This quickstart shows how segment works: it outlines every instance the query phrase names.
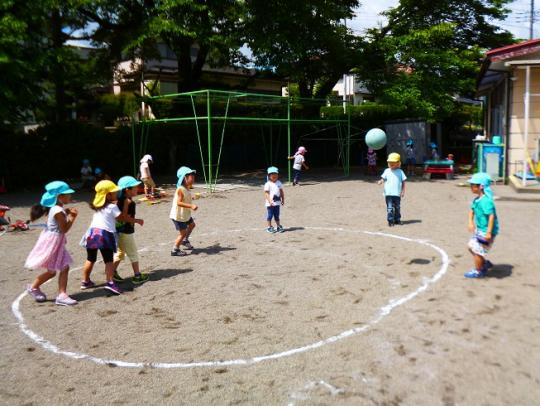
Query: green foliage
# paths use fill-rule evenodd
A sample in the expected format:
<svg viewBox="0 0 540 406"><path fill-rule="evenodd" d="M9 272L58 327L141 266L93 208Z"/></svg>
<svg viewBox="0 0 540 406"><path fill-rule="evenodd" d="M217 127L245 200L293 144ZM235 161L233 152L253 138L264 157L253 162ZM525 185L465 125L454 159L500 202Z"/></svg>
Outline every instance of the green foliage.
<svg viewBox="0 0 540 406"><path fill-rule="evenodd" d="M131 118L133 114L139 110L140 106L139 102L140 98L138 98L132 93L125 92L118 95L110 94L103 95L98 98L97 111L101 116L103 122L107 125L112 125L115 120L119 118L126 117Z"/></svg>

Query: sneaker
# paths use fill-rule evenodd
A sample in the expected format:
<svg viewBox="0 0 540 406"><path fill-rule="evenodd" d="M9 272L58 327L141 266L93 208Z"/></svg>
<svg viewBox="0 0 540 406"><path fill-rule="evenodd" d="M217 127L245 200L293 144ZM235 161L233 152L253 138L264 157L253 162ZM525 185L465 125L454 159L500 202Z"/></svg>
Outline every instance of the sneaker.
<svg viewBox="0 0 540 406"><path fill-rule="evenodd" d="M184 251L179 249L175 249L171 251L171 256L185 256L188 254Z"/></svg>
<svg viewBox="0 0 540 406"><path fill-rule="evenodd" d="M471 270L465 273L464 276L464 277L469 278L481 278L485 277L486 273L485 271L479 271L475 269L471 269Z"/></svg>
<svg viewBox="0 0 540 406"><path fill-rule="evenodd" d="M189 240L184 240L186 241L183 241L181 245L187 249L189 250L193 250L195 248L192 245Z"/></svg>
<svg viewBox="0 0 540 406"><path fill-rule="evenodd" d="M32 296L35 300L37 302L45 302L47 299L45 294L38 288L31 288L31 285L28 285L26 289L27 293Z"/></svg>
<svg viewBox="0 0 540 406"><path fill-rule="evenodd" d="M65 293L62 293L56 297L55 304L57 305L68 306L75 305L78 303L77 300L73 299Z"/></svg>
<svg viewBox="0 0 540 406"><path fill-rule="evenodd" d="M95 287L95 283L93 281L89 280L87 281L82 281L81 284L81 290L83 290L93 288Z"/></svg>
<svg viewBox="0 0 540 406"><path fill-rule="evenodd" d="M141 273L139 275L135 275L132 279L132 283L138 285L138 284L142 284L147 281L149 280L149 276L147 274Z"/></svg>
<svg viewBox="0 0 540 406"><path fill-rule="evenodd" d="M388 221L388 226L391 227L395 224L394 223L390 221Z"/></svg>
<svg viewBox="0 0 540 406"><path fill-rule="evenodd" d="M269 227L265 230L269 233L276 233L276 229L272 226Z"/></svg>
<svg viewBox="0 0 540 406"><path fill-rule="evenodd" d="M124 280L118 273L116 270L113 275L113 280L116 282L123 282Z"/></svg>
<svg viewBox="0 0 540 406"><path fill-rule="evenodd" d="M281 233L283 233L285 230L283 226L281 225L279 225L276 230L276 232Z"/></svg>
<svg viewBox="0 0 540 406"><path fill-rule="evenodd" d="M118 295L122 294L123 292L114 282L107 282L104 288L115 294Z"/></svg>

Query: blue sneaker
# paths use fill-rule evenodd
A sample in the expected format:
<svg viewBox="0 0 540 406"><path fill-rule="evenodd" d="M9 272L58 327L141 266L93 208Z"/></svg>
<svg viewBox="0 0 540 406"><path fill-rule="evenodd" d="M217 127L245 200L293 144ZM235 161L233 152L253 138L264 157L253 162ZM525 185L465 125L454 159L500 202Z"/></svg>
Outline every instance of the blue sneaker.
<svg viewBox="0 0 540 406"><path fill-rule="evenodd" d="M464 276L464 277L469 278L484 278L486 274L485 270L479 271L475 269L471 269L471 270L465 273Z"/></svg>
<svg viewBox="0 0 540 406"><path fill-rule="evenodd" d="M269 233L276 233L276 229L272 226L269 227L265 230Z"/></svg>

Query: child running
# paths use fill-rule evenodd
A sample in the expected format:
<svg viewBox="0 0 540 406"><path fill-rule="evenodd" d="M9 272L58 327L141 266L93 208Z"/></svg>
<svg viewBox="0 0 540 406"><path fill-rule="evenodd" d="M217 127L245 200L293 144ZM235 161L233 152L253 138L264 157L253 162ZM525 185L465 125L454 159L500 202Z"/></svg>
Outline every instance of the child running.
<svg viewBox="0 0 540 406"><path fill-rule="evenodd" d="M264 186L265 200L265 204L267 211L267 227L266 231L269 233L284 232L284 229L280 222L280 206L285 204L285 198L282 184L279 180L279 172L278 168L272 166L267 169L267 181ZM272 219L274 219L276 224L276 229L272 225Z"/></svg>
<svg viewBox="0 0 540 406"><path fill-rule="evenodd" d="M140 178L144 185L144 189L146 197L150 198L154 197L154 188L156 187L155 183L152 178L150 170L149 164L153 163L153 159L151 155L147 154L140 160Z"/></svg>
<svg viewBox="0 0 540 406"><path fill-rule="evenodd" d="M299 181L302 168L308 170L309 168L305 162L305 158L304 156L307 152L306 147L300 146L294 156L288 158L288 160L294 160L293 165L293 181L292 186L299 185Z"/></svg>
<svg viewBox="0 0 540 406"><path fill-rule="evenodd" d="M175 241L173 248L171 252L171 256L184 256L188 253L180 248L181 244L186 250L194 250L189 240L190 235L195 227L195 223L191 215L191 210L196 211L199 207L192 203L192 197L190 189L192 189L194 184L196 171L184 166L177 170L177 188L174 196L170 213L170 217L176 229L179 233Z"/></svg>
<svg viewBox="0 0 540 406"><path fill-rule="evenodd" d="M385 169L378 184L384 184L384 192L387 208L387 220L390 227L396 224L401 225L401 213L400 208L401 200L404 196L405 190L405 182L407 178L404 172L400 168L401 161L400 163L401 156L397 153L390 153L387 160L389 167Z"/></svg>
<svg viewBox="0 0 540 406"><path fill-rule="evenodd" d="M133 284L141 284L149 280L149 275L140 272L138 252L134 237L135 228L132 222L116 221L116 230L118 237L118 250L114 257L114 269L113 280L116 282L122 282L125 280L118 274L117 270L120 263L127 254L133 269L134 275L131 280ZM137 187L142 183L131 176L125 176L119 179L118 184L119 189L117 205L122 214L129 217L134 220L136 212L136 203L132 200L137 194Z"/></svg>
<svg viewBox="0 0 540 406"><path fill-rule="evenodd" d="M376 174L377 156L376 152L371 148L368 148L367 158L368 170L368 175L374 175Z"/></svg>
<svg viewBox="0 0 540 406"><path fill-rule="evenodd" d="M97 183L95 187L96 194L94 199L90 206L95 212L92 221L88 230L81 241L81 245L87 249L87 259L83 268L83 278L81 284L81 289L87 289L95 287L95 283L91 281L90 276L94 265L97 260L97 251L100 251L105 265L106 283L105 288L115 294L119 294L123 293L113 280L114 269L113 256L117 249L117 245L115 236L116 228L115 221L120 221L132 224L138 224L143 225L143 220L134 218L128 215L123 214L114 202L117 200L117 193L119 189L111 180L104 180Z"/></svg>
<svg viewBox="0 0 540 406"><path fill-rule="evenodd" d="M63 206L71 201L71 194L75 192L63 181L54 181L45 186L46 191L42 196L40 203L31 208L30 219L34 221L48 213L47 226L40 235L37 242L26 260L25 267L29 269L35 269L42 268L47 270L37 277L32 284L27 286L27 292L38 302L47 301L46 296L40 289L41 285L52 278L58 273L58 294L55 301L57 305L69 306L79 303L66 294L69 269L72 259L66 248L66 234L73 225L78 213L75 208L67 208Z"/></svg>
<svg viewBox="0 0 540 406"><path fill-rule="evenodd" d="M489 252L499 231L499 224L494 201L489 196L485 194L485 186L487 182L486 173L475 173L468 182L470 183L472 193L477 195L472 202L469 214L468 228L470 233L474 233L467 246L473 257L475 267L463 275L468 278L483 278L487 272L493 265L486 257Z"/></svg>

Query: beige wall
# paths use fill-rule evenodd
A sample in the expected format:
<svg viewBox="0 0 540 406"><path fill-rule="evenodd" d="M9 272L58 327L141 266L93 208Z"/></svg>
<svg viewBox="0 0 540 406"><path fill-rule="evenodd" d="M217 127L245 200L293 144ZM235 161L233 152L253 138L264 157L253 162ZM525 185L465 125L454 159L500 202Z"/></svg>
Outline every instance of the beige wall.
<svg viewBox="0 0 540 406"><path fill-rule="evenodd" d="M508 147L508 155L507 159L509 166L509 174L522 169L518 164L516 167L515 163L523 160L524 156L524 103L525 81L525 69L515 68L513 74L516 80L512 81L512 94L510 112L510 125ZM529 106L528 153L534 159L538 159L538 141L540 137L540 96L531 96ZM540 67L531 67L531 74L530 93L540 94Z"/></svg>

